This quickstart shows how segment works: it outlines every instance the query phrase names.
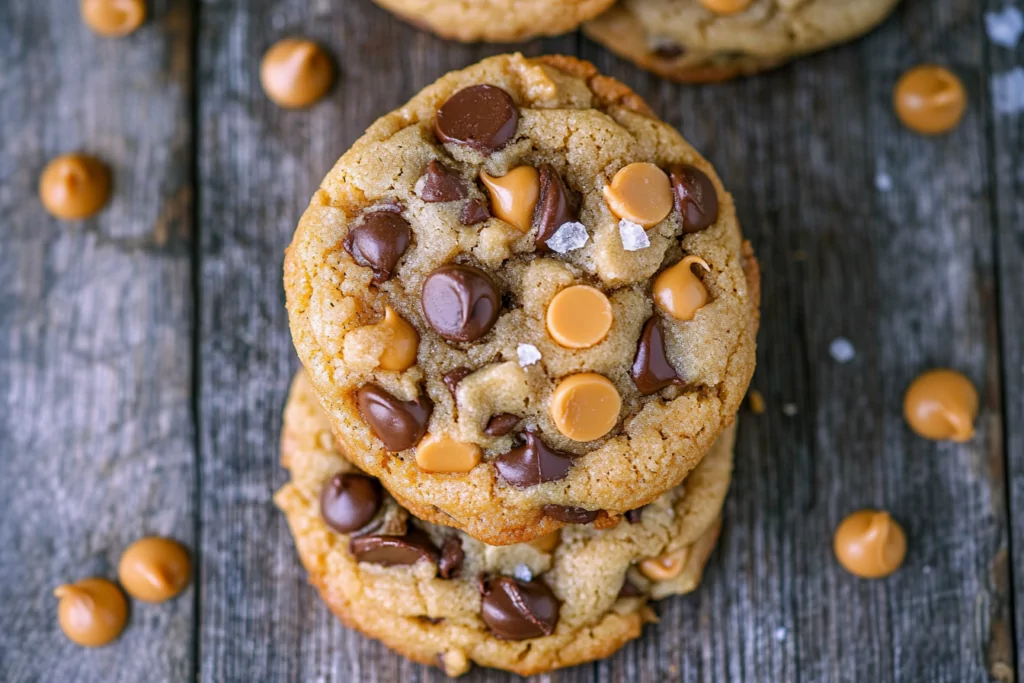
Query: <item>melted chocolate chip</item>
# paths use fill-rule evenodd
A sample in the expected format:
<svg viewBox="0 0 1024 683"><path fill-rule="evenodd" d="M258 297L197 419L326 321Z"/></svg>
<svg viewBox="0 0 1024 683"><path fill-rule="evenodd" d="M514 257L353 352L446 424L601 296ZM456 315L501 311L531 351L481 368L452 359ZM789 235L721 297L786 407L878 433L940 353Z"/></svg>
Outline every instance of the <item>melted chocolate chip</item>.
<svg viewBox="0 0 1024 683"><path fill-rule="evenodd" d="M635 385L642 395L652 394L669 385L685 385L686 383L677 373L669 361L666 354L662 321L658 316L653 316L645 323L631 371L631 376Z"/></svg>
<svg viewBox="0 0 1024 683"><path fill-rule="evenodd" d="M628 523L633 524L641 523L642 519L643 507L627 511L624 515Z"/></svg>
<svg viewBox="0 0 1024 683"><path fill-rule="evenodd" d="M521 640L549 635L553 633L558 622L560 604L548 586L539 580L522 582L510 577L498 577L487 581L481 607L481 618L496 637L507 640Z"/></svg>
<svg viewBox="0 0 1024 683"><path fill-rule="evenodd" d="M653 55L660 59L671 60L681 57L685 52L685 48L679 44L673 43L665 43L660 45L659 45L652 50Z"/></svg>
<svg viewBox="0 0 1024 683"><path fill-rule="evenodd" d="M672 184L676 207L681 213L684 233L695 233L705 229L717 221L719 210L717 192L710 178L703 172L695 167L687 165L674 165L669 168L669 176Z"/></svg>
<svg viewBox="0 0 1024 683"><path fill-rule="evenodd" d="M460 222L466 226L471 226L485 221L491 218L491 213L485 201L478 199L471 199L464 206L460 214Z"/></svg>
<svg viewBox="0 0 1024 683"><path fill-rule="evenodd" d="M518 488L525 488L546 482L559 480L567 476L572 464L572 455L548 448L535 432L529 431L524 433L525 444L512 449L495 460L495 465L500 476L511 485ZM545 513L547 507L560 507L558 506L545 506Z"/></svg>
<svg viewBox="0 0 1024 683"><path fill-rule="evenodd" d="M639 597L645 595L644 591L635 585L627 576L624 580L624 582L618 594L618 598Z"/></svg>
<svg viewBox="0 0 1024 683"><path fill-rule="evenodd" d="M501 413L491 417L484 431L486 435L497 437L503 436L509 433L518 425L521 420L519 416L508 413Z"/></svg>
<svg viewBox="0 0 1024 683"><path fill-rule="evenodd" d="M570 506L564 506L552 504L547 504L542 507L543 513L552 518L566 523L583 525L591 523L598 517L600 510L591 511L583 508Z"/></svg>
<svg viewBox="0 0 1024 683"><path fill-rule="evenodd" d="M387 566L404 565L411 565L422 559L438 562L439 552L427 535L419 529L411 529L403 536L373 535L355 537L350 540L349 549L358 562L365 562Z"/></svg>
<svg viewBox="0 0 1024 683"><path fill-rule="evenodd" d="M458 384L466 377L474 371L465 367L458 367L442 375L442 381L455 399Z"/></svg>
<svg viewBox="0 0 1024 683"><path fill-rule="evenodd" d="M446 340L462 342L474 341L484 336L493 326L497 320L501 309L501 296L497 286L488 274L476 267L454 264L449 264L436 269L427 276L421 292L421 301L425 317L435 331Z"/></svg>
<svg viewBox="0 0 1024 683"><path fill-rule="evenodd" d="M552 165L546 163L539 166L540 182L540 192L534 215L534 222L537 226L538 232L535 240L539 251L548 251L547 241L564 223L577 221L577 215L571 204L569 192L561 178Z"/></svg>
<svg viewBox="0 0 1024 683"><path fill-rule="evenodd" d="M515 136L520 115L515 103L511 96L499 87L483 84L469 87L456 93L438 110L435 121L435 133L442 142L463 144L483 153L491 153L501 148Z"/></svg>
<svg viewBox="0 0 1024 683"><path fill-rule="evenodd" d="M402 401L374 384L367 384L358 390L356 395L358 410L373 432L384 444L386 449L393 452L401 451L415 446L426 432L428 422L433 409L433 403L428 396L422 395L414 401Z"/></svg>
<svg viewBox="0 0 1024 683"><path fill-rule="evenodd" d="M428 165L423 176L423 182L420 192L421 199L428 203L449 202L465 198L468 192L462 177L458 172L447 167L436 160L432 160Z"/></svg>
<svg viewBox="0 0 1024 683"><path fill-rule="evenodd" d="M455 536L446 537L442 546L440 559L438 564L440 576L445 579L450 579L456 577L461 569L464 561L465 556L460 537Z"/></svg>
<svg viewBox="0 0 1024 683"><path fill-rule="evenodd" d="M345 249L359 265L371 268L374 274L373 283L380 284L390 278L399 260L412 241L412 231L407 221L397 213L389 210L380 210L365 215L361 221L350 229L344 240L343 245Z"/></svg>
<svg viewBox="0 0 1024 683"><path fill-rule="evenodd" d="M338 473L327 482L321 492L320 503L321 516L326 524L333 529L342 533L350 533L363 527L377 514L382 502L381 486L377 480L362 474L352 473Z"/></svg>

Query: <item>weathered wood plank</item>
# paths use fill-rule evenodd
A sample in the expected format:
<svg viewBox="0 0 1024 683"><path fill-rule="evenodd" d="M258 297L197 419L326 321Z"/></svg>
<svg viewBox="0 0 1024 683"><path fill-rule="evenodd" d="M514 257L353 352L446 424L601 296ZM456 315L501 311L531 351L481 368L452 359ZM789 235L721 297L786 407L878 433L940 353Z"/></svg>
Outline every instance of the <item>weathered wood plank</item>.
<svg viewBox="0 0 1024 683"><path fill-rule="evenodd" d="M193 591L162 605L133 604L131 622L120 641L93 651L73 645L59 631L52 589L60 583L96 575L114 578L121 551L140 535L160 532L192 545L195 459L191 410L191 249L190 2L180 0L148 2L151 19L135 35L118 41L96 38L79 20L76 3L49 1L0 3L0 390L5 408L0 415L0 601L0 679L7 681L182 681L192 676ZM80 223L60 223L46 215L36 196L38 174L53 155L79 150L96 154L112 165L115 187L112 203L97 217Z"/></svg>
<svg viewBox="0 0 1024 683"><path fill-rule="evenodd" d="M1024 661L1024 341L1024 205L1024 110L1013 102L1021 102L1024 97L1024 56L1019 45L1014 49L990 41L985 45L986 82L979 83L979 89L983 92L989 137L991 185L991 214L994 230L998 279L994 286L999 300L1000 322L998 332L1001 343L1003 385L1001 398L997 393L991 397L994 402L1002 399L1004 411L1001 426L1004 431L1010 515L1011 553L1002 558L1013 570L1012 584L1008 586L1003 575L992 578L1007 620L1015 619L1016 643L1009 637L991 643L991 660L1012 661L1015 649L1018 666ZM1024 10L1024 3L988 0L981 8L990 13L1002 13L1012 6L1019 11ZM1011 606L1017 614L1010 614Z"/></svg>

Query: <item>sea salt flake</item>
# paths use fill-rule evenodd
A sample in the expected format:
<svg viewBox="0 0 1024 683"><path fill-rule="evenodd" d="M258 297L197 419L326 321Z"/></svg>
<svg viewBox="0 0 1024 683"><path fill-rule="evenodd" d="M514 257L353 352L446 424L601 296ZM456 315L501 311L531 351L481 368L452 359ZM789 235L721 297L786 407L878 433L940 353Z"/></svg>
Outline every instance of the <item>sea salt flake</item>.
<svg viewBox="0 0 1024 683"><path fill-rule="evenodd" d="M831 342L829 348L829 355L837 362L843 364L848 363L854 359L856 353L855 348L850 340L844 337L838 337Z"/></svg>
<svg viewBox="0 0 1024 683"><path fill-rule="evenodd" d="M774 637L777 642L781 642L785 640L788 634L787 628L783 627L777 627L774 632Z"/></svg>
<svg viewBox="0 0 1024 683"><path fill-rule="evenodd" d="M520 366L524 368L537 362L542 358L541 354L538 348L531 344L518 344L517 349L517 353Z"/></svg>
<svg viewBox="0 0 1024 683"><path fill-rule="evenodd" d="M782 407L782 411L785 416L792 417L798 415L798 406L794 403L785 403Z"/></svg>
<svg viewBox="0 0 1024 683"><path fill-rule="evenodd" d="M568 222L561 225L551 236L546 243L549 248L553 251L560 254L564 254L569 251L581 248L588 242L589 235L585 226L579 222Z"/></svg>
<svg viewBox="0 0 1024 683"><path fill-rule="evenodd" d="M1011 49L1016 47L1024 31L1024 15L1017 7L1008 6L1000 12L987 12L984 16L987 34L990 40L996 44Z"/></svg>
<svg viewBox="0 0 1024 683"><path fill-rule="evenodd" d="M533 574L529 566L523 563L518 563L514 569L513 574L516 579L523 582L530 582L533 578Z"/></svg>
<svg viewBox="0 0 1024 683"><path fill-rule="evenodd" d="M882 192L887 192L891 190L893 186L893 179L889 174L883 171L878 173L875 178L875 185L876 189Z"/></svg>
<svg viewBox="0 0 1024 683"><path fill-rule="evenodd" d="M646 231L642 226L623 217L619 224L620 237L625 251L635 251L649 247L651 243Z"/></svg>
<svg viewBox="0 0 1024 683"><path fill-rule="evenodd" d="M1015 115L1024 111L1024 69L1016 67L1010 71L992 75L991 86L993 105L996 112L1002 114Z"/></svg>

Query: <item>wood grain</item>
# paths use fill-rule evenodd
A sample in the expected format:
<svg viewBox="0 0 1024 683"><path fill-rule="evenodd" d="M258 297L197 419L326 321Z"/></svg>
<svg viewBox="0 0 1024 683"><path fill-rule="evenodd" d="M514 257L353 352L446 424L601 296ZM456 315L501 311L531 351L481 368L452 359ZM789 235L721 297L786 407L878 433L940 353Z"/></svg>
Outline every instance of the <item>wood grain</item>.
<svg viewBox="0 0 1024 683"><path fill-rule="evenodd" d="M998 335L1002 357L1000 369L1003 381L1001 395L991 389L988 398L994 403L1002 402L1003 415L993 421L993 429L1003 429L1007 468L1005 473L1009 495L1011 550L1002 559L1014 574L1010 578L1004 572L992 578L1007 633L1005 639L993 640L987 653L994 674L1001 673L1000 680L1010 680L1015 652L1017 664L1024 661L1024 514L1024 401L1024 258L1024 164L1021 159L1024 148L1024 125L1021 112L1008 111L1005 98L1014 91L1017 97L1024 95L1024 55L1019 48L1009 48L989 42L985 45L983 81L978 84L983 114L986 118L988 138L989 209L993 232L997 278L995 290L999 303L999 325L991 334ZM1024 11L1023 2L1004 3L990 0L980 9L993 13L1005 11L1009 5ZM1018 84L1015 91L1010 88L1015 79ZM993 469L1001 463L993 462Z"/></svg>
<svg viewBox="0 0 1024 683"><path fill-rule="evenodd" d="M133 605L130 626L116 645L96 650L81 649L64 638L56 623L55 585L94 575L114 578L121 551L135 538L152 533L171 535L191 546L195 510L193 426L191 411L191 227L190 22L188 2L152 1L149 22L131 38L110 41L93 35L80 23L76 6L63 0L0 3L0 391L5 407L0 416L0 594L0 681L103 682L180 681L192 676L193 590L166 605ZM50 157L79 149L97 155L112 167L115 187L112 203L94 219L64 224L46 215L36 196L37 177Z"/></svg>

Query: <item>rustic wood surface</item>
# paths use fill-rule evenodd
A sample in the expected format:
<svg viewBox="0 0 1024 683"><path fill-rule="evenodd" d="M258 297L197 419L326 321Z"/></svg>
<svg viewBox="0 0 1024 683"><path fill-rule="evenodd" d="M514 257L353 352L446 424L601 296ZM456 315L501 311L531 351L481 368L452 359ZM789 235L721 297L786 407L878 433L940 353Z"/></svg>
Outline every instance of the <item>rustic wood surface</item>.
<svg viewBox="0 0 1024 683"><path fill-rule="evenodd" d="M286 478L277 463L281 408L295 368L280 283L282 252L318 180L366 126L447 71L510 48L447 44L395 20L366 0L156 0L144 29L124 40L103 40L85 30L68 0L0 3L0 388L7 408L0 415L0 681L443 681L440 672L408 662L338 624L308 585L271 494ZM559 682L750 681L1012 681L1024 644L1024 117L1002 111L999 79L1024 64L1024 46L1009 50L986 39L983 15L1015 3L1004 0L907 0L883 26L865 38L763 76L716 86L681 87L645 74L575 34L518 46L524 53L576 53L632 86L712 160L733 194L764 271L759 367L754 383L768 401L764 416L743 415L723 538L695 595L660 602L661 624L606 661L541 677ZM144 532L174 535L193 548L197 584L170 604L134 606L131 626L114 646L86 651L65 641L56 624L52 587L87 575L113 575L121 549ZM910 434L901 417L901 394L918 371L934 366L958 367L978 384L984 401L976 439L965 445L928 443ZM260 91L256 67L265 48L287 34L309 36L327 46L338 61L339 82L326 101L305 112L280 111ZM900 72L921 61L948 64L964 79L970 96L968 116L953 134L930 140L906 132L891 113L890 90ZM840 569L831 555L831 531L845 514L865 506L886 507L903 523L911 543L905 568L885 581L861 582ZM46 217L36 197L37 175L50 157L82 148L109 161L116 179L115 201L94 220L67 224ZM851 340L857 355L845 365L830 358L829 344L840 336ZM466 681L514 681L517 677L474 669Z"/></svg>

